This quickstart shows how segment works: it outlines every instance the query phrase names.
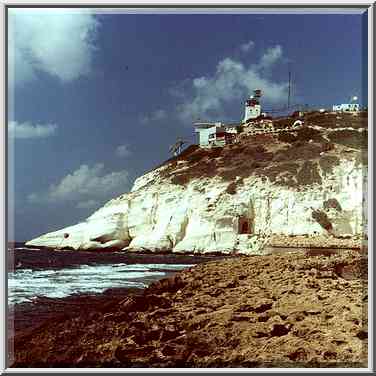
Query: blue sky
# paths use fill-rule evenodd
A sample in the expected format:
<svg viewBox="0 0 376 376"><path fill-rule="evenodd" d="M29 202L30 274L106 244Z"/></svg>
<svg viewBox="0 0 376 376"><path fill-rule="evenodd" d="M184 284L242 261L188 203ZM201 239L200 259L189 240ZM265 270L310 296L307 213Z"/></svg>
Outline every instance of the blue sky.
<svg viewBox="0 0 376 376"><path fill-rule="evenodd" d="M169 158L169 146L179 137L195 143L192 121L198 119L239 121L243 115L243 102L253 89L260 88L264 90L263 104L268 108L279 108L286 105L289 64L293 75L293 102L322 107L347 102L350 96L357 95L363 105L368 100L364 95L367 70L366 59L366 16L356 14L109 14L81 11L27 9L10 9L8 28L8 100L9 179L10 239L24 240L80 221L114 196L129 191L135 178Z"/></svg>

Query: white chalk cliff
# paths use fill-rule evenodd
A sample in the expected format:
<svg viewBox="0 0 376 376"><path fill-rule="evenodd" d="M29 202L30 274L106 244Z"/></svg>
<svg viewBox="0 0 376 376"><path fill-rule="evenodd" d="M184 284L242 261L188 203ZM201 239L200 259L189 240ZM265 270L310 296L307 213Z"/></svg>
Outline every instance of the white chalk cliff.
<svg viewBox="0 0 376 376"><path fill-rule="evenodd" d="M81 223L54 232L48 233L28 242L27 246L40 246L62 248L72 248L76 250L121 249L128 251L159 251L202 253L215 252L252 254L261 252L263 246L273 234L294 235L310 235L319 234L331 237L364 234L366 225L363 213L367 179L367 170L359 161L359 151L353 149L343 158L339 155L347 149L341 145L336 145L331 151L323 152L314 160L320 180L304 185L293 184L285 185L280 182L286 174L282 173L273 179L261 171L269 165L256 166L261 173L235 177L231 180L224 180L220 174L193 176L181 184L174 183L167 175L167 169L172 175L188 173L191 161L182 159L176 161L172 173L170 164L166 164L138 178L131 191L111 200ZM320 167L319 159L328 154L337 155L339 162L326 172ZM287 146L286 142L271 143L270 150ZM302 159L298 169L306 168ZM197 163L209 163L207 159ZM234 189L228 189L231 183Z"/></svg>

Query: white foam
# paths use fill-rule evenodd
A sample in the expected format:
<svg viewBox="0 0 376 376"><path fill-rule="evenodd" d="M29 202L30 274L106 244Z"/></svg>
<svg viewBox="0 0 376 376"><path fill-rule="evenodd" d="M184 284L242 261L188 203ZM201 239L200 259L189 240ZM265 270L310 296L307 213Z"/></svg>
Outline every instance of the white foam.
<svg viewBox="0 0 376 376"><path fill-rule="evenodd" d="M20 250L35 251L40 251L40 248L23 247L22 247L13 248L16 250Z"/></svg>
<svg viewBox="0 0 376 376"><path fill-rule="evenodd" d="M60 298L79 293L100 293L110 288L124 287L147 288L144 278L163 278L165 271L178 270L190 267L193 265L179 264L121 264L95 265L81 265L78 267L67 268L56 270L48 269L44 270L18 269L8 274L8 299L11 304L30 301L35 297L40 296L54 298Z"/></svg>

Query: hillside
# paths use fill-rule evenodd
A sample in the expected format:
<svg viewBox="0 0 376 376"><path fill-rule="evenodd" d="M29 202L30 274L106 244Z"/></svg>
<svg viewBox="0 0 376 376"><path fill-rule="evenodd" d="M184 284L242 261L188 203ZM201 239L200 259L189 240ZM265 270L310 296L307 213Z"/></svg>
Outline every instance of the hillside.
<svg viewBox="0 0 376 376"><path fill-rule="evenodd" d="M220 176L225 182L254 175L267 178L273 183L289 186L304 186L308 184L321 183L321 176L331 172L341 159L351 160L356 158L358 162L367 164L367 118L362 116L358 117L348 114L340 115L313 113L305 115L304 119L306 126L294 132L286 132L275 135L268 135L244 136L238 144L230 145L223 148L205 149L200 148L196 145L191 145L178 156L170 159L158 168L165 166L161 176L171 179L172 183L184 185L195 178ZM292 122L288 118L275 121L277 127L283 128L285 124ZM363 157L364 161L359 158Z"/></svg>
<svg viewBox="0 0 376 376"><path fill-rule="evenodd" d="M310 244L323 245L323 239L329 239L329 245L341 244L341 239L348 237L356 240L355 245L360 247L360 241L366 231L366 221L363 217L364 193L367 188L367 115L307 113L304 118L305 126L293 132L249 136L241 134L238 143L215 149L204 149L192 144L178 156L168 160L161 165L137 179L131 192L110 201L82 223L42 236L27 243L32 246L61 247L77 249L122 249L130 251L149 251L249 253L260 253L264 245L282 237L299 237ZM282 130L290 119L277 119L274 126ZM64 234L70 235L64 240Z"/></svg>

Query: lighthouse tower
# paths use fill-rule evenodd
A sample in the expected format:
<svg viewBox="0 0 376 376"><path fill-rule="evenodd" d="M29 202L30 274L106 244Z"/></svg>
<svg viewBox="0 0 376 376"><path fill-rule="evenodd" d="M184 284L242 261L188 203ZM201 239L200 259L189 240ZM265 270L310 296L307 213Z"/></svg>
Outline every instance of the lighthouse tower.
<svg viewBox="0 0 376 376"><path fill-rule="evenodd" d="M259 98L260 98L262 94L260 89L256 89L255 91L254 89L254 95L247 99L245 103L245 113L243 121L243 123L246 123L254 119L258 118L261 114L261 106L259 102Z"/></svg>

